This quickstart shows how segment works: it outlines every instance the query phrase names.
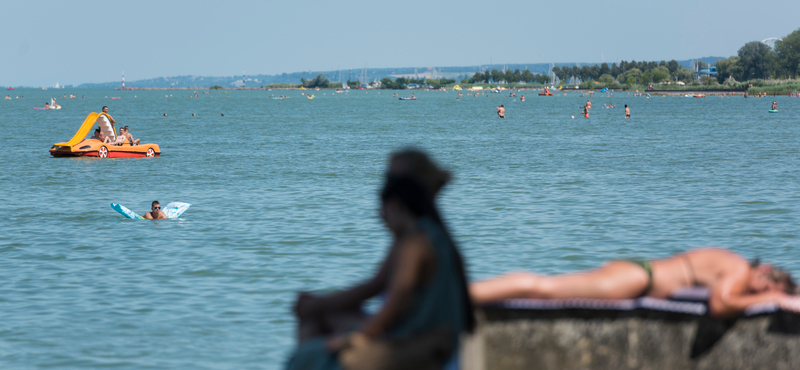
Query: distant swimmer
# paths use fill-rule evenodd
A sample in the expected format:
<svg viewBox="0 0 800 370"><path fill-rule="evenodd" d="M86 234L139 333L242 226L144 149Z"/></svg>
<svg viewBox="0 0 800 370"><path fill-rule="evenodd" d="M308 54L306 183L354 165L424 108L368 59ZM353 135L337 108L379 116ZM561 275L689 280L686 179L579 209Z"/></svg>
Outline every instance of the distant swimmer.
<svg viewBox="0 0 800 370"><path fill-rule="evenodd" d="M525 101L525 96L523 95L520 96L520 101L524 101L523 102Z"/></svg>
<svg viewBox="0 0 800 370"><path fill-rule="evenodd" d="M157 201L153 201L151 205L151 212L147 212L144 216L145 219L167 219L167 216L161 211L161 207L159 202Z"/></svg>
<svg viewBox="0 0 800 370"><path fill-rule="evenodd" d="M630 117L630 109L626 104L625 106L625 119L631 118Z"/></svg>
<svg viewBox="0 0 800 370"><path fill-rule="evenodd" d="M413 100L417 100L417 99L414 94L413 92L411 98Z"/></svg>
<svg viewBox="0 0 800 370"><path fill-rule="evenodd" d="M774 101L772 104L772 110L777 110L777 101Z"/></svg>
<svg viewBox="0 0 800 370"><path fill-rule="evenodd" d="M583 108L582 114L583 114L585 118L589 118L589 112L588 114L589 105L588 103L584 105Z"/></svg>
<svg viewBox="0 0 800 370"><path fill-rule="evenodd" d="M167 114L165 113L164 112L163 117L167 117Z"/></svg>
<svg viewBox="0 0 800 370"><path fill-rule="evenodd" d="M587 109L591 109L591 103L588 99L587 101L586 106Z"/></svg>
<svg viewBox="0 0 800 370"><path fill-rule="evenodd" d="M505 110L504 105L501 105L495 109L497 109L498 118L504 119L505 117Z"/></svg>
<svg viewBox="0 0 800 370"><path fill-rule="evenodd" d="M102 112L105 113L109 120L112 124L116 123L116 121L108 114L108 110L109 110L107 106L103 106L102 108Z"/></svg>
<svg viewBox="0 0 800 370"><path fill-rule="evenodd" d="M50 109L50 105L49 102L46 102L45 109Z"/></svg>

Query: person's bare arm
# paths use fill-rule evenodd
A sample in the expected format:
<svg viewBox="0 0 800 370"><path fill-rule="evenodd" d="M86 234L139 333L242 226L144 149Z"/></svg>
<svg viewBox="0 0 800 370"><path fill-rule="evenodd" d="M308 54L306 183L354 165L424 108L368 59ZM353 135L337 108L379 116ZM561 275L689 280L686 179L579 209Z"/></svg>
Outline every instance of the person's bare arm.
<svg viewBox="0 0 800 370"><path fill-rule="evenodd" d="M151 212L147 212L144 217L146 219L153 219L152 214L151 216Z"/></svg>
<svg viewBox="0 0 800 370"><path fill-rule="evenodd" d="M117 122L110 116L110 115L106 113L107 116L110 122L111 123L113 124Z"/></svg>
<svg viewBox="0 0 800 370"><path fill-rule="evenodd" d="M424 234L418 234L405 241L403 245L398 247L397 268L393 270L393 275L389 285L387 298L385 303L379 312L365 323L362 329L363 334L370 338L374 339L381 336L413 304L414 290L420 285L424 269L433 259L432 251Z"/></svg>
<svg viewBox="0 0 800 370"><path fill-rule="evenodd" d="M729 272L723 277L717 283L712 290L709 302L709 309L711 316L718 317L731 317L739 315L749 306L756 303L769 302L777 302L787 295L781 292L772 292L756 294L747 294L746 290L749 273L749 268L745 265L737 268Z"/></svg>

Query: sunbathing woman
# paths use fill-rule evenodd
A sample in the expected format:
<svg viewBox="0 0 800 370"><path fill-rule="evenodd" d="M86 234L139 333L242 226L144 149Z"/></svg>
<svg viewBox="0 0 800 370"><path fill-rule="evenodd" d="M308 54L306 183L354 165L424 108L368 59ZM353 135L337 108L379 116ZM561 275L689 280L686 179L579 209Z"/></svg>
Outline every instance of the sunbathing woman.
<svg viewBox="0 0 800 370"><path fill-rule="evenodd" d="M526 272L514 273L470 284L470 291L474 304L482 304L510 298L543 298L547 299L568 298L627 299L643 296L666 298L676 289L698 285L705 286L710 290L709 311L713 316L728 317L740 314L747 306L762 302L780 302L791 294L800 294L796 285L788 273L770 265L751 264L738 254L724 249L709 248L693 250L667 258L649 261L634 261L620 260L610 262L596 270L551 276L538 275Z"/></svg>
<svg viewBox="0 0 800 370"><path fill-rule="evenodd" d="M461 258L440 218L429 189L435 177L445 178L445 172L439 171L439 175L428 176L425 184L413 177L389 175L381 196L382 202L381 216L394 236L394 243L386 260L376 276L367 282L342 293L326 297L318 297L307 294L302 294L295 308L300 320L301 342L288 365L289 369L327 369L358 364L364 368L387 368L388 364L402 368L415 368L442 367L457 346L459 334L472 328L474 324ZM429 166L436 167L420 152L408 151L393 155L391 168L395 173L413 170L420 174L419 154ZM384 305L378 313L359 322L351 318L363 301L382 292L387 293ZM345 323L351 323L350 333L332 335ZM316 324L320 337L309 338L311 324Z"/></svg>

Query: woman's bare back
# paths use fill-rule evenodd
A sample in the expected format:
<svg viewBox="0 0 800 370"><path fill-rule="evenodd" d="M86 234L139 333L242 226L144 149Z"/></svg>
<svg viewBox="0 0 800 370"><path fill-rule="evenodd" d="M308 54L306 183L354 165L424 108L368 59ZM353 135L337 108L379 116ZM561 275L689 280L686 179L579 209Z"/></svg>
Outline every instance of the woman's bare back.
<svg viewBox="0 0 800 370"><path fill-rule="evenodd" d="M668 298L671 293L680 288L695 286L703 286L713 290L722 278L739 274L744 288L749 270L749 264L744 258L728 250L716 248L705 248L690 251L662 259L652 261L653 275L652 287L647 295L658 298Z"/></svg>

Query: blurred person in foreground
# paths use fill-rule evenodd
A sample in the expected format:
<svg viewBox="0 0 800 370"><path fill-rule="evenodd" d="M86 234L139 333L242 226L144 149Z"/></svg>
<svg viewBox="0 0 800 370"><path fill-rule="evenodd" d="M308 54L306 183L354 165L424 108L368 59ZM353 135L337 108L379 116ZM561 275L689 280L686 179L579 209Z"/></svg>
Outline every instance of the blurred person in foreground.
<svg viewBox="0 0 800 370"><path fill-rule="evenodd" d="M386 258L372 279L341 292L324 296L301 293L295 306L299 324L299 345L287 365L289 369L440 369L456 352L460 333L471 331L474 326L472 307L468 295L462 258L439 214L434 197L451 176L442 170L421 151L408 149L393 154L381 197L381 218L393 236L393 242ZM373 316L365 315L361 309L363 302L382 293L385 298L379 312Z"/></svg>
<svg viewBox="0 0 800 370"><path fill-rule="evenodd" d="M598 269L573 273L547 276L526 272L518 272L472 283L470 287L471 298L477 306L505 299L522 298L554 299L573 298L604 299L630 299L646 296L657 298L667 298L678 289L695 286L706 286L710 293L708 305L710 314L715 317L732 317L740 314L750 305L764 302L789 303L790 295L800 293L790 274L782 269L756 261L750 263L740 255L728 250L717 248L704 248L687 251L668 258L652 260L618 260L609 262Z"/></svg>

